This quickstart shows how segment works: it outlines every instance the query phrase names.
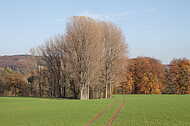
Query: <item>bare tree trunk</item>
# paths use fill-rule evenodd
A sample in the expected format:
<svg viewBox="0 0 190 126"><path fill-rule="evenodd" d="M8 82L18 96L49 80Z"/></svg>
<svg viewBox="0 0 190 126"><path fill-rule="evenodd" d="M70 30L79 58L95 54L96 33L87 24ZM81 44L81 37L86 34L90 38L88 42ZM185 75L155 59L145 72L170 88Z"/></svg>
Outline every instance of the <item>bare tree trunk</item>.
<svg viewBox="0 0 190 126"><path fill-rule="evenodd" d="M103 92L101 88L100 93L100 97L102 100L103 96Z"/></svg>
<svg viewBox="0 0 190 126"><path fill-rule="evenodd" d="M15 97L16 95L16 86L15 88Z"/></svg>
<svg viewBox="0 0 190 126"><path fill-rule="evenodd" d="M84 96L83 95L84 86L82 85L81 89L81 93L80 98L82 100Z"/></svg>
<svg viewBox="0 0 190 126"><path fill-rule="evenodd" d="M107 98L107 90L108 84L106 82L106 89L105 94L105 98Z"/></svg>
<svg viewBox="0 0 190 126"><path fill-rule="evenodd" d="M63 96L65 99L66 95L66 86L64 84L63 91L64 91Z"/></svg>
<svg viewBox="0 0 190 126"><path fill-rule="evenodd" d="M61 90L60 79L58 79L59 92L59 97L61 97Z"/></svg>
<svg viewBox="0 0 190 126"><path fill-rule="evenodd" d="M55 98L56 96L56 84L54 79L54 91L53 92Z"/></svg>
<svg viewBox="0 0 190 126"><path fill-rule="evenodd" d="M37 70L39 74L38 80L39 86L39 94L41 98L41 70L39 65L37 65ZM39 62L39 61L38 60L38 62Z"/></svg>
<svg viewBox="0 0 190 126"><path fill-rule="evenodd" d="M109 94L110 92L110 98L112 98L112 92L111 94L112 90L111 83L110 84L110 89Z"/></svg>
<svg viewBox="0 0 190 126"><path fill-rule="evenodd" d="M89 85L87 85L87 99L89 99Z"/></svg>

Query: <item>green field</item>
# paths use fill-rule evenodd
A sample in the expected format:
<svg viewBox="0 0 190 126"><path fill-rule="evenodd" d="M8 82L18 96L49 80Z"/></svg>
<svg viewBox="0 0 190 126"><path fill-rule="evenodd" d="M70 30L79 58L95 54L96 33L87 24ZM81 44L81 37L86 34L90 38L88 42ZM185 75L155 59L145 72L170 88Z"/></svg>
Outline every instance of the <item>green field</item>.
<svg viewBox="0 0 190 126"><path fill-rule="evenodd" d="M61 99L52 98L54 99L42 98L13 97L0 97L0 125L10 126L13 125L18 125L45 126L43 125L50 126L58 125L71 126L82 126L89 122L103 110L117 99L119 100L110 108L99 118L94 122L90 125L99 126L104 126L108 122L122 102L123 99L125 99L125 103L119 114L115 120L112 125L115 126L127 126L135 125L133 126L143 125L141 126L150 125L161 126L165 125L172 126L178 125L183 126L190 126L190 95L117 95L110 99L81 100Z"/></svg>

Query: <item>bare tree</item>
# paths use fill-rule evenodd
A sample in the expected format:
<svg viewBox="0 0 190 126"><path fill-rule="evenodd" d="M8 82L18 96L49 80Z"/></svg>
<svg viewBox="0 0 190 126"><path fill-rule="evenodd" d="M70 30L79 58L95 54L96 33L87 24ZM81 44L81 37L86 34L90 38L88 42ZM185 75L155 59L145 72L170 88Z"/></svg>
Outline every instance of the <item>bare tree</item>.
<svg viewBox="0 0 190 126"><path fill-rule="evenodd" d="M37 53L41 55L44 67L49 72L46 78L48 78L48 82L51 88L50 89L54 97L66 97L66 88L70 88L67 90L73 91L74 97L82 99L99 98L106 98L111 97L112 85L121 82L122 75L126 64L124 60L127 59L127 46L125 43L125 38L121 30L118 26L111 22L105 22L82 16L70 17L66 24L66 31L65 35L57 35L52 39L48 39L45 44L36 49Z"/></svg>
<svg viewBox="0 0 190 126"><path fill-rule="evenodd" d="M109 92L110 93L109 95L111 98L111 93L112 85L115 83L119 83L117 82L122 81L121 78L124 73L125 68L126 64L123 60L127 58L127 46L125 42L125 37L122 32L120 28L118 26L111 22L102 22L102 31L103 37L102 35L103 53L103 69L102 67L104 74L104 81L103 81L105 84L105 98L109 97L108 96L107 90L108 92L108 85L110 89Z"/></svg>
<svg viewBox="0 0 190 126"><path fill-rule="evenodd" d="M56 97L61 97L62 95L61 89L62 85L61 83L61 79L62 63L61 65L62 61L61 59L62 53L61 55L60 47L61 43L59 37L57 36L55 36L54 39L50 39L46 41L45 45L41 46L40 49L42 54L43 60L44 62L45 60L45 66L48 70L50 72L51 78L53 81L53 95Z"/></svg>
<svg viewBox="0 0 190 126"><path fill-rule="evenodd" d="M31 48L30 51L31 55L32 53L31 61L32 59L34 63L36 68L36 75L35 75L37 80L38 80L39 95L41 97L42 96L41 81L42 75L41 74L41 70L43 65L42 64L41 56L40 47L38 46L35 48ZM37 90L34 92L38 92L38 89L34 89Z"/></svg>
<svg viewBox="0 0 190 126"><path fill-rule="evenodd" d="M75 79L78 84L80 88L80 99L89 99L89 88L92 84L97 72L99 69L98 61L99 61L100 47L99 26L97 21L93 19L84 17L71 17L67 23L66 28L66 40L70 49L71 49L71 55L72 59L71 60L73 71L72 71L74 75Z"/></svg>

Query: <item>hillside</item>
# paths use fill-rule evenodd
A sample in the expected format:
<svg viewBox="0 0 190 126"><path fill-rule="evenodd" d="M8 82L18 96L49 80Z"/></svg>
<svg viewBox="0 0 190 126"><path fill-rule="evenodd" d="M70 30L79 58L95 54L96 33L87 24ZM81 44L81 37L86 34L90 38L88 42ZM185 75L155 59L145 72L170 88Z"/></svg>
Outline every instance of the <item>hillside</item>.
<svg viewBox="0 0 190 126"><path fill-rule="evenodd" d="M33 67L33 63L30 57L32 56L29 55L13 55L9 56L0 56L0 67L4 68L9 67L15 71L19 70L20 71L27 70L25 69L31 68Z"/></svg>

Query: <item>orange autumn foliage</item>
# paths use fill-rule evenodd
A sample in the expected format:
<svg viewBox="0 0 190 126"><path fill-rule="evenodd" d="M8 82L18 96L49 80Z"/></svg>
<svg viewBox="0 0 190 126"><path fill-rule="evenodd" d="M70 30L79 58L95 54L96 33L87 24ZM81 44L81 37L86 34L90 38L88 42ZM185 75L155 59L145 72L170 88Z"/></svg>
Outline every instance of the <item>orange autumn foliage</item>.
<svg viewBox="0 0 190 126"><path fill-rule="evenodd" d="M156 59L147 57L137 57L139 58L131 59L130 62L128 69L127 67L126 74L126 80L118 86L122 87L124 89L123 93L128 94L128 93L137 94L161 94L161 90L164 78L164 68L160 61Z"/></svg>

